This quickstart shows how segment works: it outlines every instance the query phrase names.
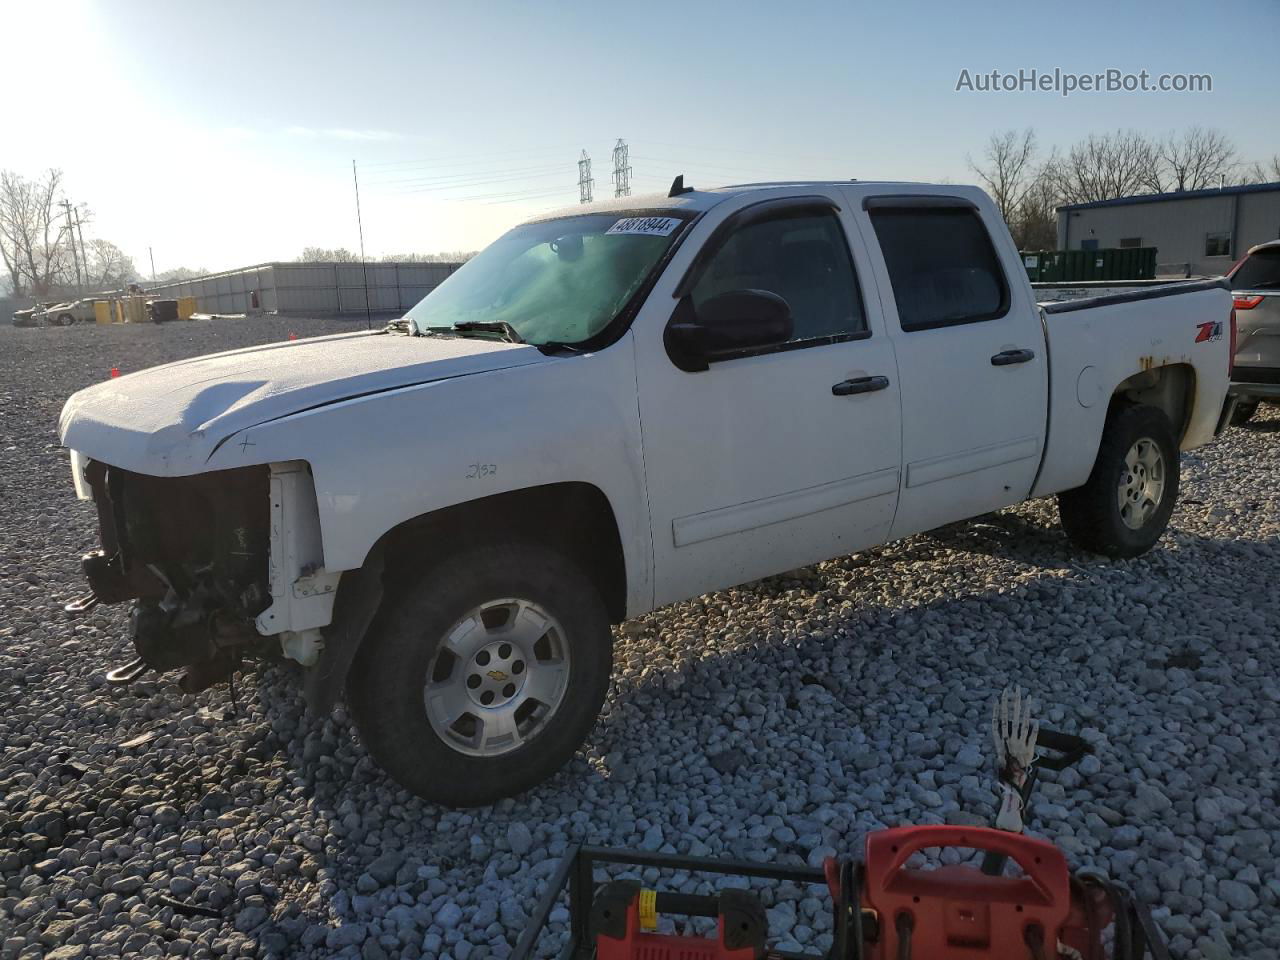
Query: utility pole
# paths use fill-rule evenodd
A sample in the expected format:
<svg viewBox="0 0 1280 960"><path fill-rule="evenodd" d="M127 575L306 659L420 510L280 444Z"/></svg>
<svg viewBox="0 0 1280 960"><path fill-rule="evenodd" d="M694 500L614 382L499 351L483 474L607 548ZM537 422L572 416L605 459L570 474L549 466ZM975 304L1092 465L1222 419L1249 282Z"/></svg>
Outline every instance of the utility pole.
<svg viewBox="0 0 1280 960"><path fill-rule="evenodd" d="M591 171L591 161L586 150L584 149L578 162L579 178L578 182L580 190L580 203L585 204L592 202L593 198L593 181Z"/></svg>
<svg viewBox="0 0 1280 960"><path fill-rule="evenodd" d="M148 251L151 269L151 275L153 283L156 282L156 275L153 252L151 246L149 246Z"/></svg>
<svg viewBox="0 0 1280 960"><path fill-rule="evenodd" d="M66 215L67 227L67 231L70 241L76 275L77 293L82 292L82 284L79 257L76 247L75 233L72 222L71 209L70 201L65 199L60 202L64 209Z"/></svg>
<svg viewBox="0 0 1280 960"><path fill-rule="evenodd" d="M77 235L79 238L81 258L83 262L85 279L86 283L91 282L88 259L85 247L81 225L81 220L78 205L75 209L75 219Z"/></svg>
<svg viewBox="0 0 1280 960"><path fill-rule="evenodd" d="M613 164L613 179L615 187L614 197L621 197L630 196L631 192L630 180L632 169L629 163L629 148L625 141L619 138L612 152Z"/></svg>
<svg viewBox="0 0 1280 960"><path fill-rule="evenodd" d="M366 319L367 329L371 329L371 307L368 283L368 266L365 251L359 193L357 165L354 157L352 161L353 178L362 267L366 308ZM339 301L339 310L342 305Z"/></svg>

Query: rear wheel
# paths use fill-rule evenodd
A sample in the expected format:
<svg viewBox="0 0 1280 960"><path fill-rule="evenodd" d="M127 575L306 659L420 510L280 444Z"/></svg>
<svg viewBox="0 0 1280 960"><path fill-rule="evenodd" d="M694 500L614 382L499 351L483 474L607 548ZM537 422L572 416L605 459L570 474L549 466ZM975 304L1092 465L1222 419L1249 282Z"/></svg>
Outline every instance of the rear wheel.
<svg viewBox="0 0 1280 960"><path fill-rule="evenodd" d="M422 798L455 806L480 806L520 792L551 776L570 759L592 727L607 690L611 668L611 635L605 607L592 582L578 566L554 551L533 545L515 543L476 549L425 570L393 598L363 644L348 683L348 694L361 737L373 758L400 783Z"/></svg>
<svg viewBox="0 0 1280 960"><path fill-rule="evenodd" d="M1166 415L1157 408L1144 405L1127 405L1115 408L1109 415L1095 464L1086 484L1058 496L1061 523L1071 540L1087 550L1115 557L1135 557L1149 550L1164 532L1176 501L1179 481L1178 449Z"/></svg>
<svg viewBox="0 0 1280 960"><path fill-rule="evenodd" d="M1249 422L1255 415L1258 409L1259 403L1257 400L1247 401L1242 400L1237 402L1231 416L1231 426L1240 426Z"/></svg>

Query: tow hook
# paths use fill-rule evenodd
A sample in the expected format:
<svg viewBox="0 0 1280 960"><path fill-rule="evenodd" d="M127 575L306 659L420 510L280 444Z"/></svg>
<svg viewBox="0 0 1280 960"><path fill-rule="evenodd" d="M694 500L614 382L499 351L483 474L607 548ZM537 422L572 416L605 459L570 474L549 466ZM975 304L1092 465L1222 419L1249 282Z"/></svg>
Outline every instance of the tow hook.
<svg viewBox="0 0 1280 960"><path fill-rule="evenodd" d="M106 682L110 685L116 686L128 684L139 678L150 669L147 663L141 658L136 658L121 666L110 670L106 674Z"/></svg>
<svg viewBox="0 0 1280 960"><path fill-rule="evenodd" d="M101 601L95 592L91 591L90 592L64 605L64 611L70 614L79 614L87 612L97 606Z"/></svg>

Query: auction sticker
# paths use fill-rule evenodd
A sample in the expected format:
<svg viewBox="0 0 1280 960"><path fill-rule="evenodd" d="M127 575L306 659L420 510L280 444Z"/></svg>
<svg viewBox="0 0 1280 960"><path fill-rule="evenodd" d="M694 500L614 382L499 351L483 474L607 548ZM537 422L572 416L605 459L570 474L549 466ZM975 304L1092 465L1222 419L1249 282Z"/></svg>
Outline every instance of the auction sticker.
<svg viewBox="0 0 1280 960"><path fill-rule="evenodd" d="M656 236L668 236L681 224L680 219L668 217L636 217L620 219L606 231L606 235L623 234L632 234Z"/></svg>

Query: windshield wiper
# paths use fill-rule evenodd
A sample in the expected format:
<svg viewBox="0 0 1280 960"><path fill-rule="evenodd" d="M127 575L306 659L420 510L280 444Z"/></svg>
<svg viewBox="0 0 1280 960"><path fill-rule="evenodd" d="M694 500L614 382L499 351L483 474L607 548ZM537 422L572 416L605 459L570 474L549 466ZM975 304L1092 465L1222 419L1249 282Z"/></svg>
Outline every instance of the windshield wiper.
<svg viewBox="0 0 1280 960"><path fill-rule="evenodd" d="M454 324L450 329L462 333L473 332L494 333L501 334L506 341L513 343L522 344L526 342L516 329L507 321L463 321Z"/></svg>

